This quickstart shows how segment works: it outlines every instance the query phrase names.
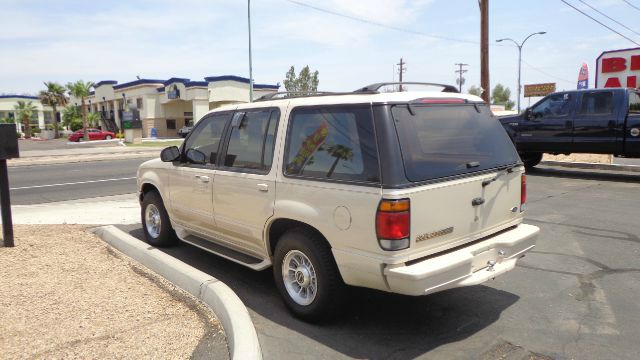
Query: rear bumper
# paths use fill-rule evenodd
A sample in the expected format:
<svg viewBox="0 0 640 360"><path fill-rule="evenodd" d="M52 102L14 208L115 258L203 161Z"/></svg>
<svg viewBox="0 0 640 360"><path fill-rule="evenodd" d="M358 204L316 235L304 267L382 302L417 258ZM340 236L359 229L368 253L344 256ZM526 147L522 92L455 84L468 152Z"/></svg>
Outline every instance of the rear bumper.
<svg viewBox="0 0 640 360"><path fill-rule="evenodd" d="M409 295L423 295L452 288L479 284L504 273L514 268L517 260L534 247L539 231L538 227L525 224L521 224L516 228L467 247L407 266L403 264L385 266L383 272L391 292Z"/></svg>

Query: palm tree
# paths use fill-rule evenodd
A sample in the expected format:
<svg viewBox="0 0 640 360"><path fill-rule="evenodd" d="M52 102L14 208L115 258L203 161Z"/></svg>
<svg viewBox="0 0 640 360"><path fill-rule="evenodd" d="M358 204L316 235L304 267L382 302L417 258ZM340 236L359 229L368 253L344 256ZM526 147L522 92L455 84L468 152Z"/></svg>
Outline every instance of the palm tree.
<svg viewBox="0 0 640 360"><path fill-rule="evenodd" d="M66 87L69 92L73 97L81 99L81 114L83 122L84 134L84 140L88 141L87 122L85 103L85 98L89 96L90 90L94 85L94 83L90 81L86 82L79 80L74 83L67 83Z"/></svg>
<svg viewBox="0 0 640 360"><path fill-rule="evenodd" d="M100 119L101 119L100 115L96 112L91 112L87 114L86 113L87 121L88 125L91 127L98 127Z"/></svg>
<svg viewBox="0 0 640 360"><path fill-rule="evenodd" d="M30 138L31 136L30 120L35 111L37 113L37 107L30 101L27 102L23 101L18 101L14 108L17 113L17 118L21 120L24 126L25 130L25 138Z"/></svg>
<svg viewBox="0 0 640 360"><path fill-rule="evenodd" d="M351 148L339 144L330 146L325 150L332 156L336 158L326 176L327 178L331 177L337 165L340 160L351 160L353 157L353 152Z"/></svg>
<svg viewBox="0 0 640 360"><path fill-rule="evenodd" d="M45 105L51 106L53 110L53 118L54 138L58 138L59 136L57 120L57 107L59 106L63 107L67 105L68 99L65 94L65 88L61 85L57 83L53 82L44 82L46 90L41 90L39 96L41 102Z"/></svg>

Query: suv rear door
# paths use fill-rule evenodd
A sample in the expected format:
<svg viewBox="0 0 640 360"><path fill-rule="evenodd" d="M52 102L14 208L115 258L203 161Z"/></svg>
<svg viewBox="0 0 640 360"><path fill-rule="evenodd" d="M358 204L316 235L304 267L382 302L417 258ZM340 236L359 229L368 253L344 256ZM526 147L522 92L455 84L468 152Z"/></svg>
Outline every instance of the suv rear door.
<svg viewBox="0 0 640 360"><path fill-rule="evenodd" d="M521 218L521 174L517 152L498 120L491 116L488 107L483 104L450 104L437 102L429 105L395 105L390 108L397 130L406 176L410 183L405 189L385 190L385 198L406 198L410 199L411 248L431 253L447 249L488 235L505 227L513 225Z"/></svg>
<svg viewBox="0 0 640 360"><path fill-rule="evenodd" d="M276 134L281 111L277 108L265 108L236 112L233 117L222 155L223 160L216 171L214 195L216 230L223 240L234 243L242 250L253 252L260 256L264 255L263 229L268 218L272 216L276 190L275 183L277 171L273 165Z"/></svg>

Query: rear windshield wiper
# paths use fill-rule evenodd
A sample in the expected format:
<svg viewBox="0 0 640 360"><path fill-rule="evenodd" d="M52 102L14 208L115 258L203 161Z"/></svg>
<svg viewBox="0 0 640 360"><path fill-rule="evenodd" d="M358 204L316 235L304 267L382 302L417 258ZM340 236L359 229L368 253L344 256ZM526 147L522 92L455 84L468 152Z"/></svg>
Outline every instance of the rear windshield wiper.
<svg viewBox="0 0 640 360"><path fill-rule="evenodd" d="M507 173L512 173L515 168L520 166L520 163L516 163L510 165L503 169L494 177L490 179L482 181L482 187L486 187L487 186L498 179L498 178Z"/></svg>

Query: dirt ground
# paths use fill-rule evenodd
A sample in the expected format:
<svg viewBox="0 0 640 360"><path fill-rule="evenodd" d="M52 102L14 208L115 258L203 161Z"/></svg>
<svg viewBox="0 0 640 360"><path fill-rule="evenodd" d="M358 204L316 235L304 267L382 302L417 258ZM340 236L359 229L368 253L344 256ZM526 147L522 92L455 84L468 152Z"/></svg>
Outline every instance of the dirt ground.
<svg viewBox="0 0 640 360"><path fill-rule="evenodd" d="M575 162L598 163L609 164L613 163L613 155L591 154L580 154L560 155L556 155L544 154L543 161L552 161Z"/></svg>
<svg viewBox="0 0 640 360"><path fill-rule="evenodd" d="M88 231L86 226L70 225L18 225L14 227L16 247L11 248L0 247L0 309L0 358L177 358L204 357L229 358L226 342L222 329L209 309L186 293L110 247Z"/></svg>

